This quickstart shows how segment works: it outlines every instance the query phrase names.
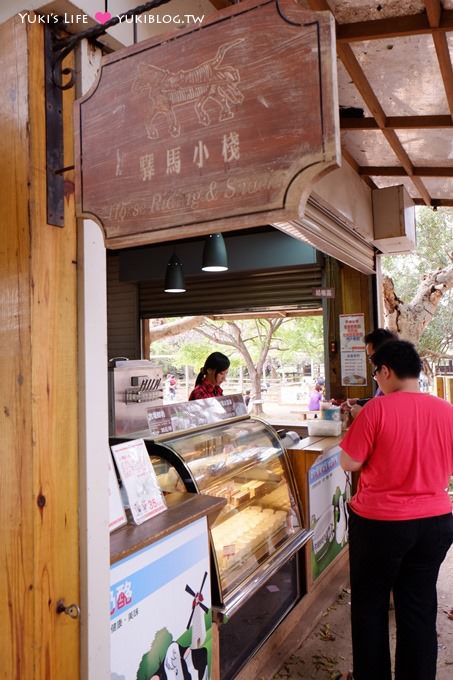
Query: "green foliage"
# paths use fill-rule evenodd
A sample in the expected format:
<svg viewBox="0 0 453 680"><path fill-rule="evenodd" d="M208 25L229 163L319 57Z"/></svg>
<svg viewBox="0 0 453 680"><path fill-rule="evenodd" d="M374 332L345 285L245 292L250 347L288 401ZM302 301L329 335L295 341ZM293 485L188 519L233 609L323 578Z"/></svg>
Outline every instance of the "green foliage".
<svg viewBox="0 0 453 680"><path fill-rule="evenodd" d="M213 345L208 339L202 337L197 334L196 337L192 337L192 332L189 334L183 334L180 338L180 345L178 351L178 355L179 365L192 365L196 372L203 366L207 356L217 349ZM190 336L187 340L184 337Z"/></svg>
<svg viewBox="0 0 453 680"><path fill-rule="evenodd" d="M158 669L165 657L168 648L172 641L172 636L166 628L163 628L156 632L156 633L149 651L143 655L142 659L137 672L136 680L148 680Z"/></svg>
<svg viewBox="0 0 453 680"><path fill-rule="evenodd" d="M434 212L428 208L417 208L417 245L414 253L398 255L390 255L382 257L382 267L384 272L393 278L398 296L406 302L410 301L424 275L430 271L443 268L449 264L449 254L453 249L453 217L450 213L440 211Z"/></svg>
<svg viewBox="0 0 453 680"><path fill-rule="evenodd" d="M322 316L310 316L290 319L287 323L283 324L279 330L277 336L281 342L280 353L283 362L288 363L296 363L301 355L305 358L310 358L317 362L322 362L324 354L323 341L323 320Z"/></svg>
<svg viewBox="0 0 453 680"><path fill-rule="evenodd" d="M231 338L233 337L230 322L223 320L209 322L210 329L216 329L219 333L219 341L214 341L205 337L195 329L151 344L151 355L168 355L172 358L168 360L174 366L190 365L194 367L196 373L202 365L206 357L213 351L222 351L230 358L232 374L244 362L239 347L222 343L220 335L226 333ZM317 362L322 361L323 355L323 324L321 316L293 318L286 320L274 334L269 353L270 357L277 356L285 363L295 363L305 358L310 358ZM256 362L260 354L264 338L269 327L269 322L265 319L252 319L250 320L237 320L233 322L241 330L241 338L244 342L252 358Z"/></svg>

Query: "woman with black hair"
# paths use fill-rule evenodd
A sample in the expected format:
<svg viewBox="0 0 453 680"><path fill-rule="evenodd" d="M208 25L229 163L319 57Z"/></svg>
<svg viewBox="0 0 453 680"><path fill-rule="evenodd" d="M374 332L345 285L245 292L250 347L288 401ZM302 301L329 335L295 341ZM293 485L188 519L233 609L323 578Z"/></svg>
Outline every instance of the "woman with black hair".
<svg viewBox="0 0 453 680"><path fill-rule="evenodd" d="M230 362L227 356L219 352L213 352L207 358L197 377L195 386L190 395L188 400L195 400L221 396L223 395L223 391L220 386L225 380L227 376Z"/></svg>

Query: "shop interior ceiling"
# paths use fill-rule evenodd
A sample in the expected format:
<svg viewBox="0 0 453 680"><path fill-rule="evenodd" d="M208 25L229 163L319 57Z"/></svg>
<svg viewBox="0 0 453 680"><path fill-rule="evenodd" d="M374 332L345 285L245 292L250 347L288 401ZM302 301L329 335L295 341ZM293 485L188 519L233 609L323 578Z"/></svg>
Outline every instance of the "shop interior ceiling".
<svg viewBox="0 0 453 680"><path fill-rule="evenodd" d="M372 189L403 184L416 204L437 207L453 205L453 0L299 0L300 4L314 10L331 10L336 22L341 137L343 157ZM153 12L209 14L236 4L233 0L172 0ZM76 5L87 11L100 9L93 0L56 0L47 4L31 0L28 4L42 11L76 9ZM122 25L110 30L108 35L98 39L110 50L132 42L131 26ZM145 24L138 36L139 41L149 37L149 31L163 33L174 29L169 25ZM133 0L109 0L110 12L123 12L136 6Z"/></svg>

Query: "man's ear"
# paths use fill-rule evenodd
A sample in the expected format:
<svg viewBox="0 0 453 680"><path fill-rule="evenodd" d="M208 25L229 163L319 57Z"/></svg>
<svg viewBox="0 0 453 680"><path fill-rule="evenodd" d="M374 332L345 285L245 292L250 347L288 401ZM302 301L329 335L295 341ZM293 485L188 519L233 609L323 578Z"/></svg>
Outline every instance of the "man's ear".
<svg viewBox="0 0 453 680"><path fill-rule="evenodd" d="M380 371L381 375L385 378L387 379L391 376L392 370L384 364L381 368Z"/></svg>

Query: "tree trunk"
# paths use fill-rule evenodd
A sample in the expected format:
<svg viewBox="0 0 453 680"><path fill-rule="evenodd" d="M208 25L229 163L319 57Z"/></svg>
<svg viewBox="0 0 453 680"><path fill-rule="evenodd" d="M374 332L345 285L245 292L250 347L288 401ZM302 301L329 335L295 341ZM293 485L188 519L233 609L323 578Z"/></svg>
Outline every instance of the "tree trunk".
<svg viewBox="0 0 453 680"><path fill-rule="evenodd" d="M440 301L447 291L453 287L453 253L450 253L452 263L443 269L428 273L420 284L412 301L406 305L395 293L393 280L387 276L383 277L383 292L385 327L397 333L401 339L408 340L417 345L424 331L436 313Z"/></svg>
<svg viewBox="0 0 453 680"><path fill-rule="evenodd" d="M209 324L207 320L202 327L196 329L198 333L218 343L234 347L242 356L245 362L249 375L252 387L251 394L251 411L256 414L263 413L262 398L262 389L261 384L263 373L263 367L269 352L273 335L285 320L281 318L277 319L256 321L256 332L261 341L260 353L258 360L255 364L241 333L241 329L233 320L226 323L228 330L217 327Z"/></svg>

